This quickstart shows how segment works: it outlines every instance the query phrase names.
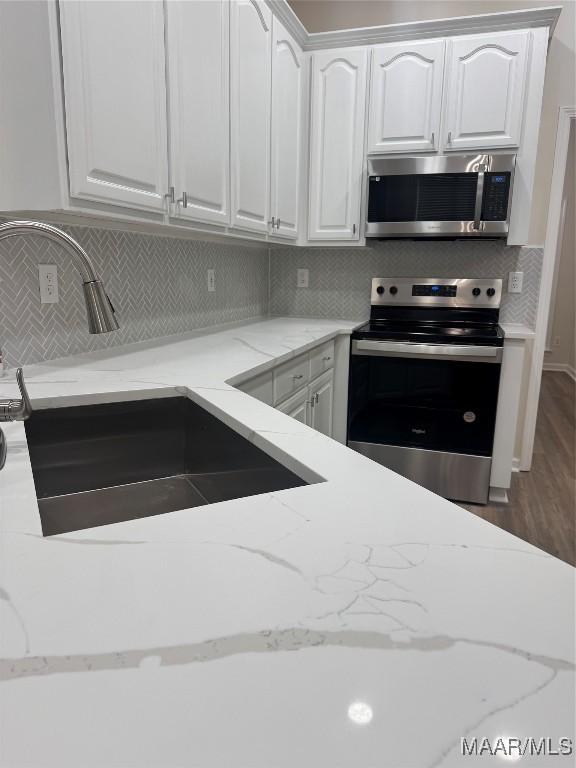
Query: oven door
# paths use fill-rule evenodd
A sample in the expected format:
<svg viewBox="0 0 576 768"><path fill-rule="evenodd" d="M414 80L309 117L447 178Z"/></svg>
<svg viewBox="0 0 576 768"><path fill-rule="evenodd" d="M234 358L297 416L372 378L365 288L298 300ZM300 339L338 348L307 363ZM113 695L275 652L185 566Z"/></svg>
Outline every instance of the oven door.
<svg viewBox="0 0 576 768"><path fill-rule="evenodd" d="M349 391L348 440L349 446L434 491L449 498L485 503L488 495L502 352L499 347L408 343L373 340L352 340Z"/></svg>
<svg viewBox="0 0 576 768"><path fill-rule="evenodd" d="M503 236L507 234L515 155L458 155L414 158L370 159L368 166L368 207L366 235L379 237L394 236Z"/></svg>

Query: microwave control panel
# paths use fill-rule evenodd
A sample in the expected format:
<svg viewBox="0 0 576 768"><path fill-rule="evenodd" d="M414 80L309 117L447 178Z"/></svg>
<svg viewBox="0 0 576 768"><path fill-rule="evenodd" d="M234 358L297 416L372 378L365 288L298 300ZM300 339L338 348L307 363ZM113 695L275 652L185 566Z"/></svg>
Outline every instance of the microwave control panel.
<svg viewBox="0 0 576 768"><path fill-rule="evenodd" d="M501 173L489 172L485 174L483 194L481 219L485 221L506 221L508 214L510 182L511 174L506 172Z"/></svg>

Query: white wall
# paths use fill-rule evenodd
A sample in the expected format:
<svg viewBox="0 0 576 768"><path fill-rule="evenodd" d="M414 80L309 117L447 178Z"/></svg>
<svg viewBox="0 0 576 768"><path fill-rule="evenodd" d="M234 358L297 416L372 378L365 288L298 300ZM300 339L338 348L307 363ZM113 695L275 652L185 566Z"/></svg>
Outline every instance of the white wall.
<svg viewBox="0 0 576 768"><path fill-rule="evenodd" d="M563 202L565 209L564 227L557 268L556 292L552 299L550 318L551 327L549 337L553 348L545 355L545 365L568 366L573 372L576 367L575 361L576 353L575 329L576 323L575 305L576 287L576 175L575 171L576 163L576 131L572 120L567 161L567 172L564 185Z"/></svg>
<svg viewBox="0 0 576 768"><path fill-rule="evenodd" d="M358 27L497 12L562 4L563 9L549 50L531 219L530 242L534 245L544 244L559 106L571 106L576 103L575 12L576 3L572 0L288 0L290 4L309 32L316 32Z"/></svg>

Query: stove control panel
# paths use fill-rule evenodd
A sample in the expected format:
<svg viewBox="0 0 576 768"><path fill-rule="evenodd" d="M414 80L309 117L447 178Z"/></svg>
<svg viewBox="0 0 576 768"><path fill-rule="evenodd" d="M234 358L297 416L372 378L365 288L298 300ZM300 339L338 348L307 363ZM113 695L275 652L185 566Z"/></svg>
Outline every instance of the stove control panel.
<svg viewBox="0 0 576 768"><path fill-rule="evenodd" d="M501 303L502 279L464 278L373 278L371 301L372 305L431 306L467 308L489 308L498 309Z"/></svg>

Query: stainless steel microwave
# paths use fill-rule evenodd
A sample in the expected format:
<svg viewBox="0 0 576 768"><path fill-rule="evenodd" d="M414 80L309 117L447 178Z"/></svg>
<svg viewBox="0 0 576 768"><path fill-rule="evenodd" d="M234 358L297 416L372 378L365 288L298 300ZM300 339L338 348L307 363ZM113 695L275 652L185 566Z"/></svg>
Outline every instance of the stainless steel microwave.
<svg viewBox="0 0 576 768"><path fill-rule="evenodd" d="M367 220L365 232L367 237L506 237L509 226L509 216L516 156L512 154L468 154L419 157L385 158L374 157L368 159L368 191Z"/></svg>

